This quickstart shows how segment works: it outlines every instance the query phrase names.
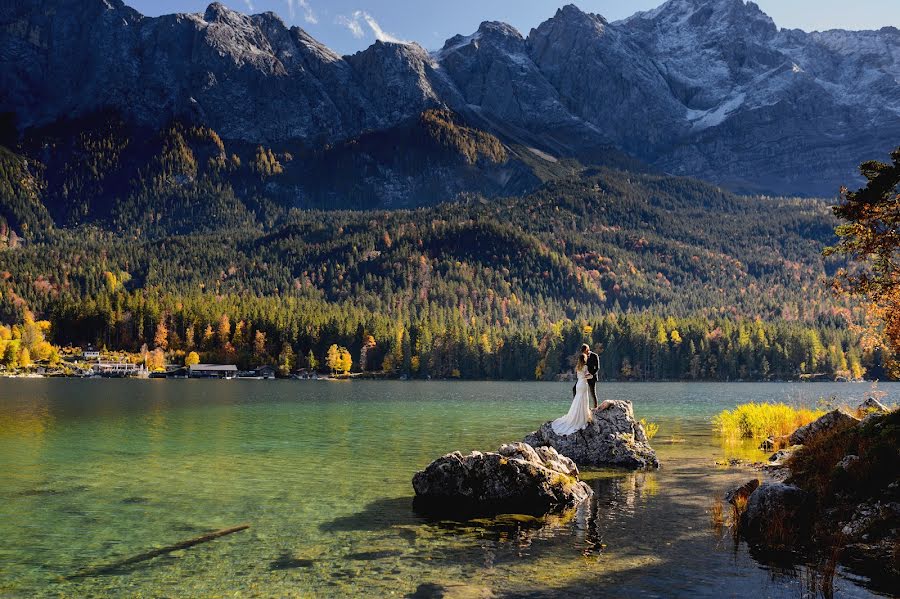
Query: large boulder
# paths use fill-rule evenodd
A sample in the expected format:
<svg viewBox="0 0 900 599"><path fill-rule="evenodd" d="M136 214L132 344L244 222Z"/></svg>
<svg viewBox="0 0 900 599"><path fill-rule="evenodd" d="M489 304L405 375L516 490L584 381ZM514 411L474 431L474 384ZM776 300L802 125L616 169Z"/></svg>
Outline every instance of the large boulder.
<svg viewBox="0 0 900 599"><path fill-rule="evenodd" d="M442 513L516 513L540 515L574 506L592 495L591 488L579 479L578 469L573 461L549 447L534 448L524 443L502 445L497 453L472 452L466 456L457 451L439 458L414 475L412 483L416 494L416 507L421 510Z"/></svg>
<svg viewBox="0 0 900 599"><path fill-rule="evenodd" d="M798 487L782 483L763 483L750 494L741 521L742 532L747 539L769 547L789 547L801 543L808 533L811 521L813 505L808 494Z"/></svg>
<svg viewBox="0 0 900 599"><path fill-rule="evenodd" d="M650 445L642 425L635 420L631 401L610 401L610 406L605 409L595 408L592 413L592 421L585 429L569 435L559 435L552 430L552 422L544 423L540 428L527 436L523 442L535 447L546 446L555 448L557 452L570 458L581 467L598 466L613 466L633 469L654 468L660 466L657 457Z"/></svg>
<svg viewBox="0 0 900 599"><path fill-rule="evenodd" d="M841 410L837 409L827 413L816 420L795 430L790 436L789 441L790 445L803 445L822 435L828 435L840 432L853 427L859 424L860 420Z"/></svg>

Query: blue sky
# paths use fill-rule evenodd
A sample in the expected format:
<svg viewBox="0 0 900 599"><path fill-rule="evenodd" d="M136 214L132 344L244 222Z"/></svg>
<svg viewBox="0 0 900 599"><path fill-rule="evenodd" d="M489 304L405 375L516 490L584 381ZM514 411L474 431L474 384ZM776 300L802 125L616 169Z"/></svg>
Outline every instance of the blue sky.
<svg viewBox="0 0 900 599"><path fill-rule="evenodd" d="M485 20L500 20L512 24L524 34L554 13L559 6L571 0L236 0L221 0L226 6L246 12L276 11L289 24L301 26L318 39L341 53L351 53L370 45L377 38L416 41L428 49L438 49L447 38L458 33L470 34ZM835 28L856 29L876 29L889 24L900 28L900 0L757 0L757 4L774 19L780 27L818 30ZM663 0L583 0L574 2L583 10L601 14L611 21L627 17L637 11L657 7ZM175 12L203 12L209 0L124 0L140 12L152 16Z"/></svg>

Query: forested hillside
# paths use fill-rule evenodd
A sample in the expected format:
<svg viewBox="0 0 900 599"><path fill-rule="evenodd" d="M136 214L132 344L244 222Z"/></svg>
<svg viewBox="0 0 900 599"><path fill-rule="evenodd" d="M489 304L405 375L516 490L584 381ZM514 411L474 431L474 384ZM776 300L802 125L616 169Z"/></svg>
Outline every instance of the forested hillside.
<svg viewBox="0 0 900 599"><path fill-rule="evenodd" d="M13 150L0 150L4 250L0 254L0 323L22 323L27 311L50 321L53 342L134 350L160 348L176 361L192 350L211 360L303 366L321 364L332 343L350 348L355 370L382 370L416 376L548 379L567 369L571 353L584 339L604 345L604 377L632 379L686 378L699 379L795 378L803 374L881 375L881 350L862 346L847 324L854 312L827 291L822 248L831 241L834 224L826 201L736 196L695 180L558 163L539 190L523 197L501 199L476 197L415 210L367 211L306 209L302 198L285 197L279 185L295 161L314 160L263 147L229 146L212 129L175 124L156 135L137 138L114 118L30 135ZM424 122L435 147L458 154L462 163L505 160L505 147L476 132L459 130L439 114Z"/></svg>

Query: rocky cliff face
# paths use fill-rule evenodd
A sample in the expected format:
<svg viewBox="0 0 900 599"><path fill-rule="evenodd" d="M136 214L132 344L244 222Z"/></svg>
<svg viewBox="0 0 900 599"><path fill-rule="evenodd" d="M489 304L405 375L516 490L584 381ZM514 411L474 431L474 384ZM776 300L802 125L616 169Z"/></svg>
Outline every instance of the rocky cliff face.
<svg viewBox="0 0 900 599"><path fill-rule="evenodd" d="M507 24L487 22L472 35L454 37L433 54L414 44L378 43L352 56L340 57L299 28L287 26L273 13L245 16L214 2L204 13L146 18L116 0L13 0L0 7L0 111L15 111L23 128L113 107L140 124L158 126L175 117L209 125L226 138L253 143L298 143L315 148L402 125L429 108L448 108L510 144L534 149L550 158L573 157L591 163L598 148L614 146L665 171L708 179L738 190L833 195L841 183L852 183L857 163L883 155L900 141L900 32L892 28L865 32L780 30L754 3L741 0L670 0L658 8L613 24L568 5L525 37Z"/></svg>

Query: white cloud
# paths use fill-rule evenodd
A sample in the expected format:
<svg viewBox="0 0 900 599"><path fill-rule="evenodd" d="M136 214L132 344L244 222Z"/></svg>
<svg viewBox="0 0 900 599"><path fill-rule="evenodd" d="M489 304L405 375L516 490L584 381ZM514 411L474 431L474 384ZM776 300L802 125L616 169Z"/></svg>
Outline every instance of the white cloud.
<svg viewBox="0 0 900 599"><path fill-rule="evenodd" d="M314 24L318 24L318 17L317 17L308 1L309 0L298 0L300 5L304 11L304 19L307 23Z"/></svg>
<svg viewBox="0 0 900 599"><path fill-rule="evenodd" d="M244 0L245 3L249 11L253 11L256 9L252 0Z"/></svg>
<svg viewBox="0 0 900 599"><path fill-rule="evenodd" d="M384 42L399 43L408 43L400 39L383 30L377 20L368 13L360 10L355 10L350 17L343 15L339 15L336 19L336 23L347 27L355 38L362 38L364 35L363 23L370 29L376 40Z"/></svg>
<svg viewBox="0 0 900 599"><path fill-rule="evenodd" d="M298 6L304 12L304 19L307 23L314 24L318 23L318 19L308 0L286 0L287 2L289 15L292 20L296 17L296 10Z"/></svg>
<svg viewBox="0 0 900 599"><path fill-rule="evenodd" d="M355 38L361 38L364 36L364 32L360 23L358 20L350 18L344 15L337 15L335 22L338 24L347 27Z"/></svg>

